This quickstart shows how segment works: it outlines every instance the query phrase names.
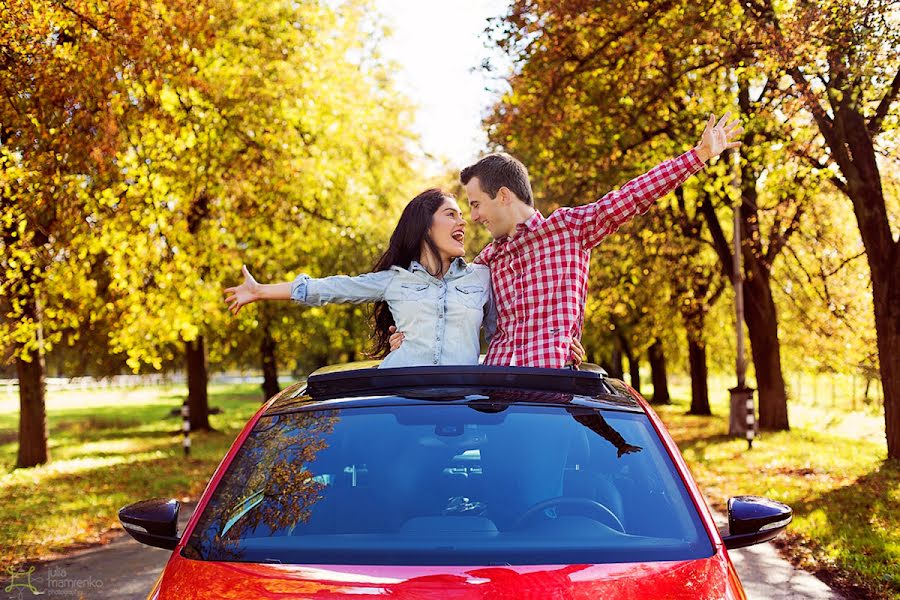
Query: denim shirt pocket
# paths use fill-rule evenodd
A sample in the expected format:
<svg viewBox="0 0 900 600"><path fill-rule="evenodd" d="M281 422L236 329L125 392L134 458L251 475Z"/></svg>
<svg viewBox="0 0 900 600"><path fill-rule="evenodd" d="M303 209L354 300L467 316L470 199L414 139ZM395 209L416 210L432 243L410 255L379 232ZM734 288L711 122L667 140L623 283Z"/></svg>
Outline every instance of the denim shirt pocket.
<svg viewBox="0 0 900 600"><path fill-rule="evenodd" d="M429 285L427 283L409 282L405 282L391 287L387 292L385 298L388 301L421 301L427 299Z"/></svg>
<svg viewBox="0 0 900 600"><path fill-rule="evenodd" d="M468 308L482 310L484 304L486 288L481 285L463 284L454 286L458 293L457 295L461 303Z"/></svg>
<svg viewBox="0 0 900 600"><path fill-rule="evenodd" d="M429 285L424 283L401 283L399 287L402 299L409 300L418 300L423 298L426 296Z"/></svg>

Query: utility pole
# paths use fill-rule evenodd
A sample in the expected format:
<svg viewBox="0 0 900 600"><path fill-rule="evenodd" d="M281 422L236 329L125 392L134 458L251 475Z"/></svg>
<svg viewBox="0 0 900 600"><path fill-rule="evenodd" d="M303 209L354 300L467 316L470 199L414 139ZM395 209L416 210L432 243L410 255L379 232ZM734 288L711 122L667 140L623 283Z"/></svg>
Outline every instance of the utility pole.
<svg viewBox="0 0 900 600"><path fill-rule="evenodd" d="M740 154L738 148L730 149L730 156L732 163L732 184L737 192L734 210L734 228L733 273L732 277L735 294L735 320L737 345L736 362L737 386L730 389L730 406L729 435L747 438L748 449L752 449L756 426L754 402L754 390L745 385L746 365L743 323L744 317L743 277L742 272L741 208L742 200L740 174Z"/></svg>

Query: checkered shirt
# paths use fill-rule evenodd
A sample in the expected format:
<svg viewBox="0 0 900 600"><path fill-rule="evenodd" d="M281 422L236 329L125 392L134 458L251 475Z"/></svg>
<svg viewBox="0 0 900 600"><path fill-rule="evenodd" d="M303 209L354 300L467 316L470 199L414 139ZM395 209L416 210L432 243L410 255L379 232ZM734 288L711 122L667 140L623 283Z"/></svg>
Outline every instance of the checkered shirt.
<svg viewBox="0 0 900 600"><path fill-rule="evenodd" d="M678 157L666 161L591 204L557 209L546 220L539 211L518 226L513 236L496 240L483 249L475 261L490 266L494 294L498 313L497 330L491 341L484 364L563 368L570 357L570 345L573 337L580 339L583 324L591 249L635 215L646 212L650 206L704 167L693 149Z"/></svg>

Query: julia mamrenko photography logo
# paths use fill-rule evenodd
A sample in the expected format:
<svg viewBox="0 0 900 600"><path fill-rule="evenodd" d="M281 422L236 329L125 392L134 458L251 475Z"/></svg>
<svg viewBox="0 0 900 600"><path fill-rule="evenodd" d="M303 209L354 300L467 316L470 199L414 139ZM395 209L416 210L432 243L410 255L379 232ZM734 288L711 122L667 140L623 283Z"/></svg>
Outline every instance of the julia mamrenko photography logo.
<svg viewBox="0 0 900 600"><path fill-rule="evenodd" d="M52 565L39 573L34 565L27 568L6 567L8 582L3 588L10 598L22 599L35 596L58 597L65 597L79 599L96 598L103 586L103 580L90 576L84 577L70 577L65 568Z"/></svg>

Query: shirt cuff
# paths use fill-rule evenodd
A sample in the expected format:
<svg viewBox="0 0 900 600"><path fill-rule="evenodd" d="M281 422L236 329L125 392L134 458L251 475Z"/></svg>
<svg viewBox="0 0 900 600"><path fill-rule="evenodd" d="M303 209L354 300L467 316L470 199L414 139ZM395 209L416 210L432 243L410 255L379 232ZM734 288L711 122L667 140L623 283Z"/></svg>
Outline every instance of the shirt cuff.
<svg viewBox="0 0 900 600"><path fill-rule="evenodd" d="M305 303L307 299L309 276L304 274L301 274L295 278L291 285L291 290L290 299L294 302L301 303Z"/></svg>
<svg viewBox="0 0 900 600"><path fill-rule="evenodd" d="M706 164L700 160L696 148L693 148L687 152L683 155L686 159L689 167L692 173L696 173L705 168Z"/></svg>

